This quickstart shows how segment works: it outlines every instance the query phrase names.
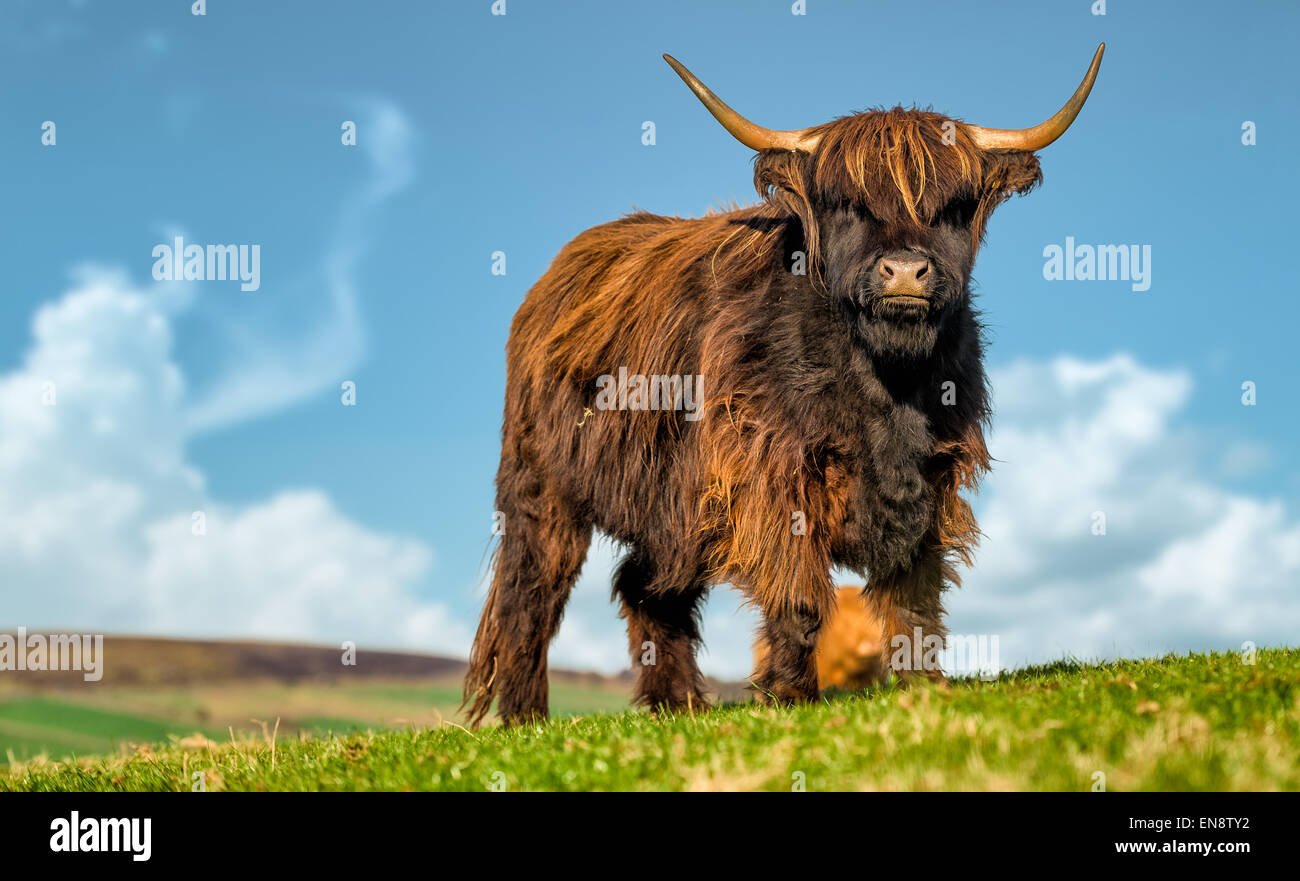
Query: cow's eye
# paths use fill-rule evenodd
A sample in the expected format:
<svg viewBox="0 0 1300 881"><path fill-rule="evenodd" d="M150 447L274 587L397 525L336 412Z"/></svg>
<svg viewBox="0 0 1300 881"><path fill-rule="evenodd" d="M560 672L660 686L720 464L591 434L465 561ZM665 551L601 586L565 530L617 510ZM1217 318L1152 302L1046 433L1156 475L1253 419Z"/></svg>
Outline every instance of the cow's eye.
<svg viewBox="0 0 1300 881"><path fill-rule="evenodd" d="M978 206L978 201L968 197L959 197L949 202L940 213L936 220L940 223L957 227L964 227L969 225L973 219L976 210Z"/></svg>
<svg viewBox="0 0 1300 881"><path fill-rule="evenodd" d="M862 205L849 206L849 210L853 210L859 220L873 227L881 225L880 221L872 211L867 207Z"/></svg>

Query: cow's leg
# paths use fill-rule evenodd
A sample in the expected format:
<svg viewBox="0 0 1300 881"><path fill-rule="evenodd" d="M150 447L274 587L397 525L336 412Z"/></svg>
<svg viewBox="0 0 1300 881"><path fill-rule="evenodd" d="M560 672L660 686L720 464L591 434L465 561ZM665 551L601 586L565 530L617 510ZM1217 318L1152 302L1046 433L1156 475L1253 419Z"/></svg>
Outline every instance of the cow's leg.
<svg viewBox="0 0 1300 881"><path fill-rule="evenodd" d="M817 640L822 627L832 614L834 595L828 572L826 576L782 601L767 597L762 589L751 593L759 605L763 618L758 635L757 666L752 680L759 698L781 703L815 700L819 695L816 655Z"/></svg>
<svg viewBox="0 0 1300 881"><path fill-rule="evenodd" d="M758 428L769 420L750 411L748 402L726 405L726 418L708 420L704 424L708 479L702 505L702 531L710 537L705 556L711 581L728 581L741 588L763 617L757 637L755 670L752 683L759 698L784 703L816 699L820 695L815 656L818 633L833 612L835 597L830 577L832 537L841 530L853 492L843 468L813 455L804 444L784 444Z"/></svg>
<svg viewBox="0 0 1300 881"><path fill-rule="evenodd" d="M671 571L661 571L647 555L634 550L619 566L613 582L613 594L621 604L620 616L626 619L630 653L637 675L635 701L652 709L691 710L708 708L702 676L697 665L696 653L700 644L699 606L706 589L703 580L688 577L682 585Z"/></svg>
<svg viewBox="0 0 1300 881"><path fill-rule="evenodd" d="M471 721L477 726L497 698L499 714L507 725L548 716L547 649L558 628L567 599L584 562L591 535L591 526L575 517L572 511L527 468L504 463L498 478L497 504L504 532L495 553L492 582L474 642L464 686L464 695Z"/></svg>
<svg viewBox="0 0 1300 881"><path fill-rule="evenodd" d="M864 594L880 615L882 639L882 662L885 676L892 673L905 681L922 677L937 681L945 679L937 660L947 635L941 595L949 579L946 564L941 554L934 550L925 550L913 564L886 576L869 578Z"/></svg>

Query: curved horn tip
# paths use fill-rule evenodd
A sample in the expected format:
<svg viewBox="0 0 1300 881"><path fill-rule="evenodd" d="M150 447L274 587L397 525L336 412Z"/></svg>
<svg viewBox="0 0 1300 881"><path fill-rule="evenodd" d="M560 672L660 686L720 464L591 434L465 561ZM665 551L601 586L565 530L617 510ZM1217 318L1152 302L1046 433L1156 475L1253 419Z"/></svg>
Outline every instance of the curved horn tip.
<svg viewBox="0 0 1300 881"><path fill-rule="evenodd" d="M1042 123L1027 129L995 129L967 124L967 129L977 147L984 149L1009 149L1035 151L1050 145L1069 128L1082 109L1090 93L1098 73L1105 46L1103 41L1095 52L1087 72L1072 96L1054 116Z"/></svg>
<svg viewBox="0 0 1300 881"><path fill-rule="evenodd" d="M1089 70L1089 75L1095 75L1096 68L1098 68L1104 53L1107 44L1104 41L1100 43L1095 51Z"/></svg>
<svg viewBox="0 0 1300 881"><path fill-rule="evenodd" d="M747 147L759 152L769 149L798 150L812 151L816 146L818 138L809 135L807 129L785 131L768 129L750 121L729 106L718 97L682 64L670 55L663 53L663 57L712 115L730 134Z"/></svg>

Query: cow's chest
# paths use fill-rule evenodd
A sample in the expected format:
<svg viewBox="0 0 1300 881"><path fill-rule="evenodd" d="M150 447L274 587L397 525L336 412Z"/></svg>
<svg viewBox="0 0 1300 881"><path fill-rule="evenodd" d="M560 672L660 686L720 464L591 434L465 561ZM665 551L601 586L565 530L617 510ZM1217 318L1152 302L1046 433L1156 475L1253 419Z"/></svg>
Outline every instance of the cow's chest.
<svg viewBox="0 0 1300 881"><path fill-rule="evenodd" d="M835 563L858 571L867 570L880 574L906 566L913 560L923 538L934 521L934 497L926 478L926 465L935 446L924 414L914 407L899 405L883 412L869 422L863 437L858 438L846 460L846 484L842 490L846 504L838 533L841 537L834 548Z"/></svg>

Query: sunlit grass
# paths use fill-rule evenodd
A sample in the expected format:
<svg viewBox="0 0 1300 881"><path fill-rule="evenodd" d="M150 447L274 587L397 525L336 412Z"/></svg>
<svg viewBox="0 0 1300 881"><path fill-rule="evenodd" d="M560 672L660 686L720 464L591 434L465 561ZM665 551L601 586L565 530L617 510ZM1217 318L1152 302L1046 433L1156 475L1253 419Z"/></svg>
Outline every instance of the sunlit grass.
<svg viewBox="0 0 1300 881"><path fill-rule="evenodd" d="M217 743L179 742L140 748L134 755L61 762L34 760L0 772L0 790L192 790L198 777L208 790L664 790L709 789L822 790L1013 789L1086 791L1104 783L1106 790L1300 789L1300 650L1261 650L1251 665L1232 652L1090 665L1069 662L1012 672L993 682L966 681L823 699L817 704L786 709L737 704L698 714L656 718L634 711L576 717L512 730L493 728L470 732L450 724L318 738L259 735Z"/></svg>

